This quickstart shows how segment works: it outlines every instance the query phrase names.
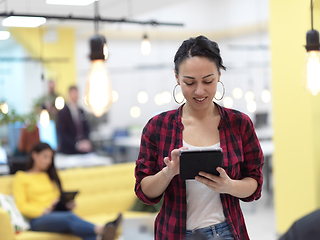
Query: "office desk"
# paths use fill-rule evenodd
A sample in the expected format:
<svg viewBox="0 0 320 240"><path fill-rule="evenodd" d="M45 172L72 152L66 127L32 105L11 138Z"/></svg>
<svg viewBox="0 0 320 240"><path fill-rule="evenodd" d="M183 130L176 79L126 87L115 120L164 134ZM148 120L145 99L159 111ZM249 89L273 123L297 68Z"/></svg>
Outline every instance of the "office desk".
<svg viewBox="0 0 320 240"><path fill-rule="evenodd" d="M104 156L100 156L95 153L69 155L58 153L55 156L55 165L57 169L62 169L80 167L89 167L93 166L110 165L113 163L113 159L110 157Z"/></svg>

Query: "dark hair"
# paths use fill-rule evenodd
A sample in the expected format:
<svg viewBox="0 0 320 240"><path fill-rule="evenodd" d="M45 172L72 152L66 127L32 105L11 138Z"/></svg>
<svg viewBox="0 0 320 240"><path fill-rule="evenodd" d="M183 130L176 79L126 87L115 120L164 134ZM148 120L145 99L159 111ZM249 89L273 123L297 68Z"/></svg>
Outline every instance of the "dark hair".
<svg viewBox="0 0 320 240"><path fill-rule="evenodd" d="M77 86L73 85L69 87L68 91L70 92L72 90L78 90Z"/></svg>
<svg viewBox="0 0 320 240"><path fill-rule="evenodd" d="M223 64L222 58L221 58L220 54L220 50L217 43L203 36L199 36L195 38L190 38L187 40L185 40L179 48L175 55L174 59L175 67L176 74L178 74L180 64L185 60L188 58L191 58L197 56L201 57L205 57L210 60L214 62L215 62L216 65L219 72L220 68L226 70L226 68Z"/></svg>
<svg viewBox="0 0 320 240"><path fill-rule="evenodd" d="M49 177L51 180L56 182L61 192L62 190L61 183L57 173L56 169L54 165L54 151L47 143L39 142L34 145L29 154L25 169L26 170L28 170L32 168L34 164L34 160L32 157L32 153L34 152L39 153L43 151L44 150L49 149L51 150L53 154L52 159L52 163L51 165L46 172L48 173Z"/></svg>

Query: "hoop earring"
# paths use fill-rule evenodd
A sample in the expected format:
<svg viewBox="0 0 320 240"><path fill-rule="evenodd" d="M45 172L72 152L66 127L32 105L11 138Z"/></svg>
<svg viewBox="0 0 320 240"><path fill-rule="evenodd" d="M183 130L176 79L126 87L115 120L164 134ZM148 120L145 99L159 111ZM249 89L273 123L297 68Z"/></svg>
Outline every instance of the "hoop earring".
<svg viewBox="0 0 320 240"><path fill-rule="evenodd" d="M184 99L180 102L177 101L175 95L175 91L177 86L179 86L179 84L176 84L176 85L173 90L173 95L174 101L178 104L179 104L183 103Z"/></svg>
<svg viewBox="0 0 320 240"><path fill-rule="evenodd" d="M214 99L216 99L218 101L222 100L225 94L225 88L223 83L219 80L218 83L220 82L222 84L223 88L223 94L221 98L219 99L218 100L215 96Z"/></svg>

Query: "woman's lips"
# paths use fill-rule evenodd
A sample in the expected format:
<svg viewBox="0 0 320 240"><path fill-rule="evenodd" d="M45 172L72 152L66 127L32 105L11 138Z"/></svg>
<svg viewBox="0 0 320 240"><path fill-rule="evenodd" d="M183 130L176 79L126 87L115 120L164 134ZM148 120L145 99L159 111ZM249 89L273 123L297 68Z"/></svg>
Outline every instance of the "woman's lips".
<svg viewBox="0 0 320 240"><path fill-rule="evenodd" d="M194 98L196 102L201 103L203 103L207 98L208 97L204 97L202 98Z"/></svg>

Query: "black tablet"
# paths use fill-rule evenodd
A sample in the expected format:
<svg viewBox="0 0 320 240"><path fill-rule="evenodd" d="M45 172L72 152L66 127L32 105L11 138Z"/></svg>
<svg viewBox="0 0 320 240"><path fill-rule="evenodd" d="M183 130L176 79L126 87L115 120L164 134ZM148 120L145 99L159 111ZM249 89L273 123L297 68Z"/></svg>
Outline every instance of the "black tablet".
<svg viewBox="0 0 320 240"><path fill-rule="evenodd" d="M68 211L70 210L66 208L66 203L74 199L78 192L79 191L70 191L68 192L62 192L61 195L59 202L56 204L54 209L52 210L55 211Z"/></svg>
<svg viewBox="0 0 320 240"><path fill-rule="evenodd" d="M207 149L203 150L192 149L188 150L180 150L180 180L194 179L197 175L198 176L200 171L210 173L219 176L219 172L215 169L219 166L222 167L223 157L222 149L212 150Z"/></svg>
<svg viewBox="0 0 320 240"><path fill-rule="evenodd" d="M65 191L67 192L62 192L61 195L61 200L62 200L66 203L74 199L75 197L78 193L78 191Z"/></svg>

